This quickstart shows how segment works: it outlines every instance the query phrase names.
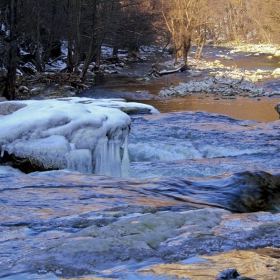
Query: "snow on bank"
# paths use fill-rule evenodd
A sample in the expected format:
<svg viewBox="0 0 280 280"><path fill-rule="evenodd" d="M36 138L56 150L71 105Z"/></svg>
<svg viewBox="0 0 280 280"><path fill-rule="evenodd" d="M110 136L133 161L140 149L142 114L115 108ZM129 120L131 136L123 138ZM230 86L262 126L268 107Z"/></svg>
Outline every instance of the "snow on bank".
<svg viewBox="0 0 280 280"><path fill-rule="evenodd" d="M234 97L237 95L244 94L244 96L255 97L279 95L279 92L269 92L257 84L264 79L280 77L280 69L276 68L273 72L259 69L256 71L243 70L224 66L218 59L213 62L210 62L202 60L198 60L188 59L193 67L194 68L188 71L188 76L193 77L199 77L187 82L183 82L176 86L172 85L171 87L162 89L159 93L159 97L178 96L185 96L189 94L202 93L208 93L219 94L223 96ZM209 71L205 78L201 79L202 70L205 70ZM170 61L164 64L166 67L170 68Z"/></svg>
<svg viewBox="0 0 280 280"><path fill-rule="evenodd" d="M235 46L233 50L230 51L230 53L242 52L246 52L259 53L271 54L275 56L279 56L280 54L278 45L270 44L243 44L245 45Z"/></svg>
<svg viewBox="0 0 280 280"><path fill-rule="evenodd" d="M159 96L163 97L172 96L186 96L187 94L200 93L209 93L220 94L224 96L233 96L241 94L247 94L253 97L265 96L269 96L270 94L269 92L265 91L265 89L256 85L250 81L243 76L234 76L228 77L226 72L222 74L218 73L213 77L207 77L202 80L193 80L187 83L181 83L177 86L172 86L166 89L162 89L159 93Z"/></svg>
<svg viewBox="0 0 280 280"><path fill-rule="evenodd" d="M69 98L67 99L60 99L40 101L31 100L25 101L9 101L0 103L0 129L1 133L0 138L0 148L3 157L5 151L18 157L23 158L28 158L32 164L43 167L46 169L65 169L76 170L85 173L91 173L116 176L128 176L129 171L128 144L128 137L131 121L130 117L120 110L135 111L137 108L146 112L157 112L152 106L147 106L143 104L133 103L126 103L121 100L99 100L84 98ZM123 154L121 160L121 149L123 149Z"/></svg>

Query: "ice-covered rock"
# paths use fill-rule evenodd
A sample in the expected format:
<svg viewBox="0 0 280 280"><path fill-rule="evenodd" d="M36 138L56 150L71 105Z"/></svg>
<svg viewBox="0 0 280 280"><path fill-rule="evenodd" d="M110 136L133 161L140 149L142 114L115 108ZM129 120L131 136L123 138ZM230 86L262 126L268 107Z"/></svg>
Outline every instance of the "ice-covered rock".
<svg viewBox="0 0 280 280"><path fill-rule="evenodd" d="M27 158L33 164L48 169L64 169L77 170L81 172L116 176L120 177L123 175L128 176L129 171L128 144L128 136L130 128L131 119L128 115L121 111L130 108L142 110L146 110L146 112L158 112L151 106L147 106L143 104L133 103L127 103L122 100L98 100L86 98L70 98L66 99L62 99L38 101L33 100L25 101L9 101L0 103L0 117L1 121L0 126L0 148L2 156L6 152L20 158Z"/></svg>

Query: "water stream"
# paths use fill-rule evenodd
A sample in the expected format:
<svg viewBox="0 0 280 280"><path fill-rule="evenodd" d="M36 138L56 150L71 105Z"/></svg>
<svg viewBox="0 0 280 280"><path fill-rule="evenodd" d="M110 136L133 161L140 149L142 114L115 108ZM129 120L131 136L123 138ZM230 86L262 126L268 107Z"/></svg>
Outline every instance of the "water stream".
<svg viewBox="0 0 280 280"><path fill-rule="evenodd" d="M58 268L53 267L36 274L40 270L27 268L24 264L26 259L32 260L32 254L40 248L46 248L61 236L65 238L91 225L93 220L106 216L106 210L132 206L147 207L154 208L158 211L186 211L207 208L225 209L237 213L245 213L259 211L280 212L280 164L279 159L280 143L279 139L280 123L274 107L280 100L276 97L270 98L266 97L256 100L241 97L236 100L224 100L214 101L212 96L197 95L180 98L158 99L157 94L162 87L190 79L183 72L146 81L138 80L150 70L150 62L130 63L130 68L118 74L97 77L96 85L81 95L94 98L119 97L150 104L157 108L162 114L132 116L132 126L129 143L129 153L131 162L130 178L123 179L104 176L87 175L68 171L56 171L40 173L24 174L5 168L0 169L0 207L1 211L0 224L0 279L60 279ZM126 279L166 279L159 277L133 275L132 271L150 264L154 261L150 259L137 265L133 263L114 268L114 273L108 275L118 278L119 274ZM278 62L257 57L243 58L236 54L233 62L240 67L274 69ZM226 49L214 49L215 53L228 53ZM271 86L279 90L277 80ZM209 59L214 52L208 49ZM100 275L107 275L104 271Z"/></svg>

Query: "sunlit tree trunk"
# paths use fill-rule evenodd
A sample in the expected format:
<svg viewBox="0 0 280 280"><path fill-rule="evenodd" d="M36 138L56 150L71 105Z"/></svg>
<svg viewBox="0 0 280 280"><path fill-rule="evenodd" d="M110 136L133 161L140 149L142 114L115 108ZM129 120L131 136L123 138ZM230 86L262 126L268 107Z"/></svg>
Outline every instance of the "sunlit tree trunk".
<svg viewBox="0 0 280 280"><path fill-rule="evenodd" d="M182 70L186 70L188 66L188 53L191 47L191 34L187 35L186 35L185 39L184 37L183 46L183 51L182 49L183 55L183 62L184 66L183 66Z"/></svg>
<svg viewBox="0 0 280 280"><path fill-rule="evenodd" d="M170 33L171 37L171 41L173 45L174 51L174 64L178 64L178 57L183 55L183 61L184 65L183 69L187 69L187 58L191 45L192 34L196 27L198 23L198 15L200 10L203 6L203 1L199 0L167 0L169 1L162 0L162 13L167 27Z"/></svg>
<svg viewBox="0 0 280 280"><path fill-rule="evenodd" d="M206 42L207 27L206 23L204 23L198 26L198 35L196 45L197 49L196 50L195 58L197 59L201 59L201 56L203 48Z"/></svg>

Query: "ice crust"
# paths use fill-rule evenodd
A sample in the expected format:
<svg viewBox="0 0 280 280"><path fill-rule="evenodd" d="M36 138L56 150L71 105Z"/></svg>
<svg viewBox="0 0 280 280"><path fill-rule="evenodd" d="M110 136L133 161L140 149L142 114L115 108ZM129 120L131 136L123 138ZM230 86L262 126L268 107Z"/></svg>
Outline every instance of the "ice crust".
<svg viewBox="0 0 280 280"><path fill-rule="evenodd" d="M128 108L135 105L118 100L98 100L86 98L75 98L38 101L33 100L23 101L9 101L1 103L0 112L0 148L3 156L4 151L22 158L27 158L34 164L42 166L46 169L63 169L76 170L85 173L91 173L121 177L129 175L128 140L128 136L130 128L131 120L129 116L117 108ZM121 159L120 149L123 149L123 155ZM145 104L137 104L141 107L145 108ZM12 108L10 111L4 108Z"/></svg>

